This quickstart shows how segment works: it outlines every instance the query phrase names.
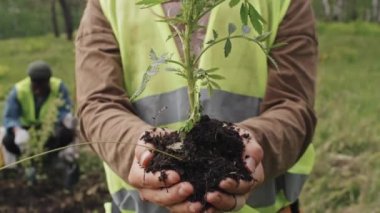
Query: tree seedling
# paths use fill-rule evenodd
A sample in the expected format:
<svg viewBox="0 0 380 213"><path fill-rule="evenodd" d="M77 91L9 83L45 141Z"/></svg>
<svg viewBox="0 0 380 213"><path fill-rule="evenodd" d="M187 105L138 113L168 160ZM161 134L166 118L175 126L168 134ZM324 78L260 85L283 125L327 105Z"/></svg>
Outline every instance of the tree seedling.
<svg viewBox="0 0 380 213"><path fill-rule="evenodd" d="M201 28L206 27L198 24L201 18L210 12L215 8L228 0L181 0L181 12L175 17L158 17L160 22L166 23L171 26L175 33L167 39L174 39L176 36L180 40L183 56L182 60L177 61L171 59L171 53L163 53L159 56L152 48L149 55L152 62L145 72L140 86L130 98L132 102L144 91L150 79L160 71L160 65L165 64L172 64L173 66L166 69L164 71L173 73L185 79L187 83L189 106L190 112L187 120L179 132L189 132L196 123L200 120L201 114L200 92L202 86L207 87L210 95L214 89L221 89L218 83L219 80L224 80L223 76L217 73L218 67L208 69L197 66L201 57L211 48L220 43L224 43L224 56L228 57L231 52L233 44L231 40L238 39L244 39L259 46L273 63L275 61L268 56L269 50L263 42L270 37L270 32L264 32L263 29L264 20L254 6L247 0L229 0L229 6L233 8L240 4L241 32L237 33L238 28L235 23L230 23L226 26L227 32L226 36L220 37L219 32L213 31L213 38L206 43L199 55L194 55L192 44L192 36L194 32ZM141 6L143 9L158 5L169 1L167 0L140 0L137 4ZM256 31L258 35L253 37L250 33L252 28ZM184 30L180 30L178 26L182 26Z"/></svg>

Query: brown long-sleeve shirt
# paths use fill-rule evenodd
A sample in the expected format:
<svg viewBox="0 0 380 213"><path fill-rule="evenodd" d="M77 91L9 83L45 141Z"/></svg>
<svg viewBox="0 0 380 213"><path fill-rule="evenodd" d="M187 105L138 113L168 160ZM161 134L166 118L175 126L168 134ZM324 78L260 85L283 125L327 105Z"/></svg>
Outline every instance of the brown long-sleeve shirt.
<svg viewBox="0 0 380 213"><path fill-rule="evenodd" d="M279 65L279 72L270 64L267 89L261 108L261 113L258 117L247 119L239 124L252 131L265 152L263 163L266 178L271 178L283 173L293 165L301 156L311 141L316 123L316 118L313 109L315 93L316 66L317 60L317 41L315 31L315 22L309 0L292 0L290 7L278 31L276 42L287 42L286 46L271 51L271 55ZM122 143L100 143L91 145L94 151L123 179L127 180L134 152L135 144L140 134L151 127L134 114L134 110L124 90L123 74L119 48L109 23L103 14L98 0L89 0L81 22L76 41L76 75L78 110L81 132L85 140L91 142L124 142Z"/></svg>

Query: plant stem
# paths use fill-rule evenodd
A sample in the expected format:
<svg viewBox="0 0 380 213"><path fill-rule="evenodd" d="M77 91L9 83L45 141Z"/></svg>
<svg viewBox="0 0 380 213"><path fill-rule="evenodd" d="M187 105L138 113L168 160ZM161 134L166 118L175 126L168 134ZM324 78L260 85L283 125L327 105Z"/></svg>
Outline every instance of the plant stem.
<svg viewBox="0 0 380 213"><path fill-rule="evenodd" d="M190 115L189 122L193 123L197 122L200 118L199 106L199 95L196 89L196 80L194 77L194 69L195 65L193 62L194 58L191 56L192 52L191 44L193 31L195 25L197 24L198 20L193 18L194 16L194 5L193 0L186 3L185 7L187 7L188 11L186 19L185 30L185 35L183 48L184 52L184 58L188 83L188 94L190 109Z"/></svg>

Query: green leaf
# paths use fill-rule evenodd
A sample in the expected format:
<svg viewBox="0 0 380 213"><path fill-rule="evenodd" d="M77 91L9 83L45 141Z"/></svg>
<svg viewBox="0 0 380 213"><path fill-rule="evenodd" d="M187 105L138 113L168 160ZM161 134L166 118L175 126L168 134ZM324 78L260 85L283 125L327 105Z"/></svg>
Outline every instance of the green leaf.
<svg viewBox="0 0 380 213"><path fill-rule="evenodd" d="M174 38L174 35L169 35L166 40L167 41L171 40L170 39Z"/></svg>
<svg viewBox="0 0 380 213"><path fill-rule="evenodd" d="M208 41L207 40L206 44L211 44L215 42L215 40L213 39Z"/></svg>
<svg viewBox="0 0 380 213"><path fill-rule="evenodd" d="M213 91L213 89L210 83L209 85L208 83L207 87L209 96L211 96Z"/></svg>
<svg viewBox="0 0 380 213"><path fill-rule="evenodd" d="M262 23L260 21L260 17L261 17L260 15L254 7L250 4L249 5L249 15L250 21L254 29L260 34L262 34L263 28Z"/></svg>
<svg viewBox="0 0 380 213"><path fill-rule="evenodd" d="M180 72L181 70L180 69L171 67L168 67L164 70L171 72Z"/></svg>
<svg viewBox="0 0 380 213"><path fill-rule="evenodd" d="M203 82L202 80L201 86L207 86L209 83L209 81L205 80Z"/></svg>
<svg viewBox="0 0 380 213"><path fill-rule="evenodd" d="M233 34L236 30L236 28L235 24L231 23L229 23L228 26L228 31L229 35Z"/></svg>
<svg viewBox="0 0 380 213"><path fill-rule="evenodd" d="M248 9L246 5L244 4L242 4L240 10L240 14L241 20L243 24L244 25L248 25Z"/></svg>
<svg viewBox="0 0 380 213"><path fill-rule="evenodd" d="M273 58L269 55L267 55L267 57L272 64L275 68L278 72L279 71L279 67L277 63L274 58Z"/></svg>
<svg viewBox="0 0 380 213"><path fill-rule="evenodd" d="M163 19L156 20L156 22L167 23L174 25L185 24L186 22L185 20L178 17L159 17Z"/></svg>
<svg viewBox="0 0 380 213"><path fill-rule="evenodd" d="M249 9L250 11L252 7L254 11L255 12L257 17L262 24L265 24L266 22L264 18L262 17L251 3L247 3L249 4Z"/></svg>
<svg viewBox="0 0 380 213"><path fill-rule="evenodd" d="M230 53L232 48L232 44L230 39L228 38L226 41L224 48L224 53L225 57L229 57L228 56Z"/></svg>
<svg viewBox="0 0 380 213"><path fill-rule="evenodd" d="M146 72L147 75L152 76L156 75L159 71L159 70L158 66L149 66L148 70Z"/></svg>
<svg viewBox="0 0 380 213"><path fill-rule="evenodd" d="M287 45L287 43L285 42L280 42L278 43L277 43L273 45L272 45L270 49L280 48Z"/></svg>
<svg viewBox="0 0 380 213"><path fill-rule="evenodd" d="M210 78L216 80L221 80L225 79L225 77L221 75L217 74L212 74L208 75L209 77Z"/></svg>
<svg viewBox="0 0 380 213"><path fill-rule="evenodd" d="M158 56L157 55L153 49L151 49L149 55L150 59L153 61L154 61L158 60Z"/></svg>
<svg viewBox="0 0 380 213"><path fill-rule="evenodd" d="M213 38L215 41L218 37L218 33L214 30L213 31Z"/></svg>
<svg viewBox="0 0 380 213"><path fill-rule="evenodd" d="M212 87L220 90L221 88L219 84L214 81L210 81L210 83L212 86Z"/></svg>
<svg viewBox="0 0 380 213"><path fill-rule="evenodd" d="M130 98L131 103L132 102L135 101L137 97L141 95L145 89L148 82L150 81L151 77L152 76L149 76L146 72L143 77L142 81L139 87L135 92Z"/></svg>
<svg viewBox="0 0 380 213"><path fill-rule="evenodd" d="M187 77L184 73L180 72L176 72L178 73L174 73L177 75L184 78L185 79L187 79Z"/></svg>
<svg viewBox="0 0 380 213"><path fill-rule="evenodd" d="M260 35L255 38L257 41L262 42L268 39L271 34L271 32L264 32L264 33Z"/></svg>
<svg viewBox="0 0 380 213"><path fill-rule="evenodd" d="M216 71L220 69L218 68L213 68L206 70L207 73L211 73Z"/></svg>
<svg viewBox="0 0 380 213"><path fill-rule="evenodd" d="M231 0L229 3L229 5L231 8L237 5L240 1L241 0Z"/></svg>

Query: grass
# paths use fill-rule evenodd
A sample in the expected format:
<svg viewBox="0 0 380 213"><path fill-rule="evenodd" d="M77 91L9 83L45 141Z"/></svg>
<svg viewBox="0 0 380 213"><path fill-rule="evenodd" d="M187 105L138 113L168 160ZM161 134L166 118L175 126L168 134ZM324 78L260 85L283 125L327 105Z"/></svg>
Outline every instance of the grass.
<svg viewBox="0 0 380 213"><path fill-rule="evenodd" d="M380 116L380 96L378 84L380 80L380 63L378 59L380 52L378 47L380 34L380 26L366 23L334 24L326 24L322 23L318 26L320 47L320 59L317 102L316 107L319 121L314 140L317 151L317 161L312 175L304 191L302 200L306 212L380 212L380 182L378 178L380 174Z"/></svg>
<svg viewBox="0 0 380 213"><path fill-rule="evenodd" d="M74 94L74 47L73 43L62 38L55 38L51 35L44 36L0 40L1 51L0 52L0 102L2 102L14 84L16 82L26 77L26 71L29 63L35 60L45 60L52 67L53 75L63 79L65 83L69 88L72 94Z"/></svg>
<svg viewBox="0 0 380 213"><path fill-rule="evenodd" d="M316 107L319 121L314 140L317 151L317 162L309 181L306 186L301 199L305 212L379 212L380 206L380 146L380 96L378 83L380 79L380 63L378 59L380 55L379 41L380 33L380 25L360 23L345 24L328 24L322 23L318 26L320 46L320 60L318 86L318 92ZM57 39L50 35L17 39L0 40L0 108L2 112L2 102L13 83L25 77L26 66L32 61L38 59L44 59L51 65L56 75L64 80L74 95L74 48L72 43L62 39ZM83 160L89 168L101 170L99 163L94 161L94 157L88 157L84 156Z"/></svg>

